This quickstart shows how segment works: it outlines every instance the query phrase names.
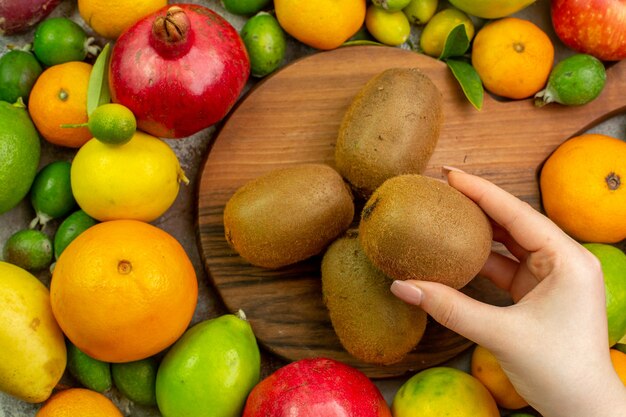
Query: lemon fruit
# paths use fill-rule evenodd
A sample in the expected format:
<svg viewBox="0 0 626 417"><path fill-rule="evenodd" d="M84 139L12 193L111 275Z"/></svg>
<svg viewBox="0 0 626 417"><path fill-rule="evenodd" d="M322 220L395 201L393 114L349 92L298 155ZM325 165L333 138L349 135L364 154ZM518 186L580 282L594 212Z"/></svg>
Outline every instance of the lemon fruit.
<svg viewBox="0 0 626 417"><path fill-rule="evenodd" d="M26 196L36 175L40 159L41 150L39 137L34 125L30 119L27 111L23 106L13 105L0 100L0 161L3 161L0 165L0 214L12 209Z"/></svg>
<svg viewBox="0 0 626 417"><path fill-rule="evenodd" d="M17 232L10 236L3 249L3 256L5 261L30 271L37 271L46 268L52 262L52 243L49 237L44 233L38 230L26 229Z"/></svg>
<svg viewBox="0 0 626 417"><path fill-rule="evenodd" d="M473 38L475 30L472 22L468 15L458 9L452 8L448 8L436 13L428 22L424 28L420 38L420 46L424 53L433 57L439 57L443 50L446 41L451 31L458 25L463 24L465 28L467 37L470 41Z"/></svg>
<svg viewBox="0 0 626 417"><path fill-rule="evenodd" d="M78 8L80 15L87 24L98 34L106 38L113 39L117 39L121 33L142 18L150 14L167 5L167 0L136 0L132 1L122 0L78 0Z"/></svg>
<svg viewBox="0 0 626 417"><path fill-rule="evenodd" d="M188 182L179 164L176 155L166 142L138 130L127 144L116 146L109 145L93 138L80 148L72 162L71 173L71 187L79 206L92 218L102 221L122 219L131 219L149 222L158 218L174 203L179 190L179 181Z"/></svg>
<svg viewBox="0 0 626 417"><path fill-rule="evenodd" d="M153 357L141 360L122 363L112 363L111 368L114 384L122 394L135 403L146 406L156 406L156 379L159 362Z"/></svg>

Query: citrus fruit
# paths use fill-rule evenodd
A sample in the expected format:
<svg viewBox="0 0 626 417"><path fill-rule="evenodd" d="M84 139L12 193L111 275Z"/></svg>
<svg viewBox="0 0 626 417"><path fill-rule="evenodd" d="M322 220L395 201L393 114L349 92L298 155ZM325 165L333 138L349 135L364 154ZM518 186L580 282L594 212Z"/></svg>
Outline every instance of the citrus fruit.
<svg viewBox="0 0 626 417"><path fill-rule="evenodd" d="M84 231L98 222L82 210L77 210L64 219L55 232L53 245L54 249L54 256L57 261L61 254L71 241Z"/></svg>
<svg viewBox="0 0 626 417"><path fill-rule="evenodd" d="M70 19L61 17L47 19L41 22L37 27L34 35L33 44L33 51L38 60L47 67L72 61L81 61L85 59L88 52L96 54L99 48L90 44L94 38L88 38L82 27Z"/></svg>
<svg viewBox="0 0 626 417"><path fill-rule="evenodd" d="M194 268L182 246L168 233L150 224L134 220L116 220L97 224L86 230L70 243L58 260L52 276L50 294L53 312L65 334L76 347L93 358L108 362L126 362L143 359L156 354L170 345L182 335L191 320L197 301L197 282Z"/></svg>
<svg viewBox="0 0 626 417"><path fill-rule="evenodd" d="M623 182L626 174L626 143L616 138L599 134L584 134L565 141L547 159L540 173L540 185L543 207L547 215L566 232L579 241L606 243L616 243L626 238L626 186Z"/></svg>
<svg viewBox="0 0 626 417"><path fill-rule="evenodd" d="M618 350L614 349L610 349L610 357L614 368L617 374L624 385L626 385L626 354Z"/></svg>
<svg viewBox="0 0 626 417"><path fill-rule="evenodd" d="M167 5L167 0L137 0L130 2L123 0L78 0L78 6L79 14L88 25L98 34L106 38L113 39L117 39L122 32L144 17Z"/></svg>
<svg viewBox="0 0 626 417"><path fill-rule="evenodd" d="M97 392L82 388L70 388L56 393L46 401L34 417L123 417L123 415L111 400Z"/></svg>
<svg viewBox="0 0 626 417"><path fill-rule="evenodd" d="M566 105L583 105L595 99L603 90L606 80L606 73L605 68L602 62L591 55L585 54L575 54L561 61L554 67L549 76L546 88L538 93L535 97L541 99L539 104L546 104L551 102L555 102Z"/></svg>
<svg viewBox="0 0 626 417"><path fill-rule="evenodd" d="M137 361L122 363L116 363L112 364L111 369L115 385L122 394L135 403L146 406L156 406L156 396L155 389L157 373L159 362L153 357Z"/></svg>
<svg viewBox="0 0 626 417"><path fill-rule="evenodd" d="M534 95L545 85L551 70L554 58L554 47L548 35L532 22L517 18L509 17L488 23L476 34L471 53L472 64L478 73L486 89L494 94L511 99L521 99Z"/></svg>
<svg viewBox="0 0 626 417"><path fill-rule="evenodd" d="M360 29L364 22L366 11L366 0L328 0L308 1L304 2L300 0L275 0L274 5L277 18L282 28L289 34L303 43L314 48L325 50L333 49L338 47Z"/></svg>
<svg viewBox="0 0 626 417"><path fill-rule="evenodd" d="M409 4L411 0L372 0L373 4L386 10L391 12L403 10L401 9L405 8Z"/></svg>
<svg viewBox="0 0 626 417"><path fill-rule="evenodd" d="M3 256L5 261L30 271L36 271L41 270L49 266L52 260L52 243L49 237L44 233L38 230L26 229L17 232L10 236L3 249Z"/></svg>
<svg viewBox="0 0 626 417"><path fill-rule="evenodd" d="M150 222L162 215L172 204L176 198L179 188L179 181L187 181L175 154L166 142L137 130L133 137L128 143L118 146L112 146L95 139L90 140L78 151L72 163L71 176L72 191L80 207L90 216L101 221L119 219L134 219Z"/></svg>
<svg viewBox="0 0 626 417"><path fill-rule="evenodd" d="M25 104L28 102L28 98L35 82L43 70L40 64L32 53L19 50L12 50L3 55L0 59L0 100L13 104L21 97Z"/></svg>
<svg viewBox="0 0 626 417"><path fill-rule="evenodd" d="M392 413L394 417L437 417L444 416L467 417L500 417L496 403L487 389L477 379L462 371L451 367L433 367L417 373L402 385L394 397L392 405Z"/></svg>
<svg viewBox="0 0 626 417"><path fill-rule="evenodd" d="M473 352L471 360L471 374L483 384L489 391L498 405L508 409L519 409L529 405L517 392L507 376L504 372L495 356L488 350L481 346L477 345Z"/></svg>
<svg viewBox="0 0 626 417"><path fill-rule="evenodd" d="M420 46L424 53L433 57L439 57L443 51L447 39L451 31L457 26L463 24L465 28L466 34L469 41L473 38L475 29L471 19L463 12L454 8L447 8L436 13L428 22L424 28L420 37Z"/></svg>
<svg viewBox="0 0 626 417"><path fill-rule="evenodd" d="M69 341L67 344L67 367L70 374L76 378L84 387L101 393L111 388L112 386L111 367L109 363L100 361L89 356L80 350Z"/></svg>
<svg viewBox="0 0 626 417"><path fill-rule="evenodd" d="M609 346L613 346L626 335L626 316L623 311L626 311L626 255L619 248L606 244L592 243L582 244L588 250L597 257L601 264L605 286L606 307L608 327L609 342Z"/></svg>
<svg viewBox="0 0 626 417"><path fill-rule="evenodd" d="M50 142L58 145L75 148L79 147L93 136L86 127L73 129L60 127L61 125L86 123L88 119L86 106L87 102L87 89L92 66L83 62L73 61L53 66L45 70L35 82L29 100L29 112L38 130L43 137Z"/></svg>
<svg viewBox="0 0 626 417"><path fill-rule="evenodd" d="M270 4L271 0L222 0L222 4L226 10L234 14L241 15L251 15L257 13Z"/></svg>
<svg viewBox="0 0 626 417"><path fill-rule="evenodd" d="M434 15L437 9L438 5L438 0L411 0L407 6L403 10L409 20L410 23L416 25L423 25L427 23Z"/></svg>
<svg viewBox="0 0 626 417"><path fill-rule="evenodd" d="M365 22L367 29L375 39L384 44L392 46L398 46L405 42L408 38L410 34L410 25L407 16L401 11L387 11L380 7L374 5L370 5L367 10L366 15Z"/></svg>
<svg viewBox="0 0 626 417"><path fill-rule="evenodd" d="M265 12L261 12L248 20L242 29L241 36L249 55L251 68L251 74L256 77L263 77L279 68L285 58L286 42L286 37L277 20L271 15Z"/></svg>
<svg viewBox="0 0 626 417"><path fill-rule="evenodd" d="M27 194L35 177L39 163L41 150L39 136L25 108L21 105L13 105L0 100L0 158L1 162L0 167L0 213L4 213L18 204Z"/></svg>
<svg viewBox="0 0 626 417"><path fill-rule="evenodd" d="M30 189L30 201L36 213L36 218L31 225L31 227L38 223L45 225L49 220L63 217L72 212L76 206L76 201L73 196L70 181L71 163L66 161L56 161L45 165L37 174Z"/></svg>
<svg viewBox="0 0 626 417"><path fill-rule="evenodd" d="M136 119L131 110L121 104L113 103L109 103L97 107L89 117L88 127L93 137L105 143L114 144L124 144L131 140L136 130Z"/></svg>

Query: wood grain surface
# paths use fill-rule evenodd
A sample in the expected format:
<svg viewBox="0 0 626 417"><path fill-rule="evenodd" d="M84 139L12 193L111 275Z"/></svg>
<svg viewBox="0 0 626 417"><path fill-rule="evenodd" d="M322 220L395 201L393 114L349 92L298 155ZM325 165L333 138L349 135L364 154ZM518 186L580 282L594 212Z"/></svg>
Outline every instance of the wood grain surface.
<svg viewBox="0 0 626 417"><path fill-rule="evenodd" d="M445 122L438 144L425 174L441 178L441 165L450 165L487 178L540 210L537 175L544 160L561 142L626 109L626 62L621 62L608 69L607 85L598 99L584 106L570 107L552 104L536 109L531 99L518 101L498 101L487 95L481 112L471 106L445 64L423 55L395 48L372 46L352 46L315 54L294 62L260 83L239 103L216 136L203 168L198 189L198 223L199 243L207 273L229 311L244 310L260 343L268 350L288 360L320 356L335 358L360 369L372 378L397 376L441 363L452 358L470 346L470 342L430 320L426 334L419 346L400 363L388 366L376 366L359 362L342 348L333 330L321 296L320 271L320 256L280 270L267 270L251 266L240 258L226 243L222 219L223 208L234 191L249 180L276 168L307 162L322 162L333 166L334 145L340 121L351 100L366 81L383 70L393 67L417 67L426 73L443 93ZM485 279L477 277L463 290L474 297L497 305L510 304L509 298Z"/></svg>

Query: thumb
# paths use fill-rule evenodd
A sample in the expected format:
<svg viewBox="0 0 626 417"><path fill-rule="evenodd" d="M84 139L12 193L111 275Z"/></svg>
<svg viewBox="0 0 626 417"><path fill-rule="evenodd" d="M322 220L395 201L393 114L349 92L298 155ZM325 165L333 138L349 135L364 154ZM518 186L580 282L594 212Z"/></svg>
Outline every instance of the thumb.
<svg viewBox="0 0 626 417"><path fill-rule="evenodd" d="M500 331L504 326L505 314L502 308L486 304L476 300L446 285L434 282L409 280L405 281L397 280L390 286L393 294L407 303L419 306L440 324L480 345L487 347L492 346L498 346L502 341L498 340L504 332Z"/></svg>

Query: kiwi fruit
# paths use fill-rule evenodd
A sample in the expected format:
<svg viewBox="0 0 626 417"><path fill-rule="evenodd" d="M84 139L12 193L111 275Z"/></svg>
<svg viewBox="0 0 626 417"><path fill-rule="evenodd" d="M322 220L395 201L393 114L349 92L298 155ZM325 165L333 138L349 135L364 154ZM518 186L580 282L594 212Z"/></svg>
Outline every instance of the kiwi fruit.
<svg viewBox="0 0 626 417"><path fill-rule="evenodd" d="M349 187L338 173L328 165L320 164L301 164L272 171L246 183L231 196L224 209L225 238L243 259L256 266L274 269L298 262L320 253L335 239L348 229L354 217L354 208L353 197Z"/></svg>
<svg viewBox="0 0 626 417"><path fill-rule="evenodd" d="M488 218L473 201L449 185L436 179L416 174L396 176L384 182L373 194L363 207L359 229L360 240L366 254L375 266L394 279L413 279L439 282L458 289L464 286L476 276L484 264L491 251L492 231Z"/></svg>
<svg viewBox="0 0 626 417"><path fill-rule="evenodd" d="M444 118L442 94L428 76L416 68L390 68L370 79L352 100L341 122L335 147L335 162L337 170L352 186L359 196L366 198L387 179L402 174L423 173L438 141Z"/></svg>
<svg viewBox="0 0 626 417"><path fill-rule="evenodd" d="M422 338L426 327L427 315L421 308L404 303L389 291L393 280L374 267L361 248L357 233L351 230L343 237L332 243L324 254L321 269L323 300L328 309L333 327L341 343L348 353L364 362L381 365L389 365L400 361L417 345Z"/></svg>

